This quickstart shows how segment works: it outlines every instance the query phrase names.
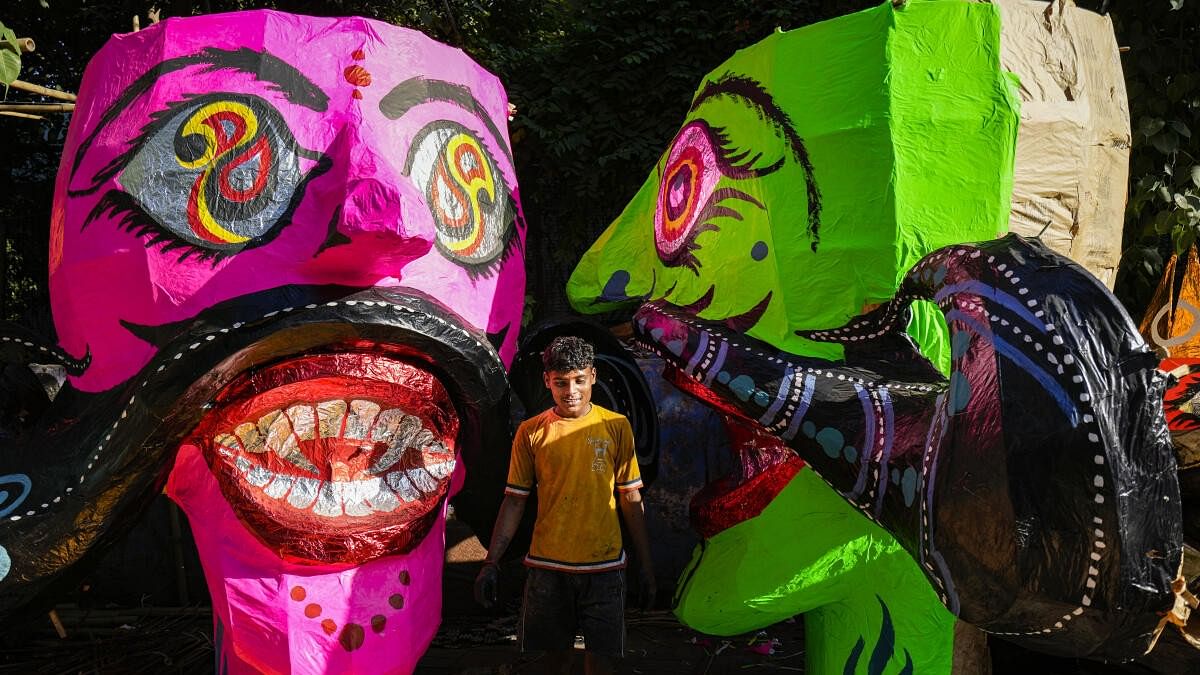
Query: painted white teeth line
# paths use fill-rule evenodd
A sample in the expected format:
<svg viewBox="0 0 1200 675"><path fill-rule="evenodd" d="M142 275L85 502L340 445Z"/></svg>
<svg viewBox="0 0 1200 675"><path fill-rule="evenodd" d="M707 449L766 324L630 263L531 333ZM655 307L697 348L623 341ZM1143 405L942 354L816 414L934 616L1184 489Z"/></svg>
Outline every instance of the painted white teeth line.
<svg viewBox="0 0 1200 675"><path fill-rule="evenodd" d="M453 472L456 462L452 459L426 466L390 472L384 476L352 481L323 481L316 479L275 473L240 456L234 456L234 464L245 480L273 499L286 499L291 506L303 510L311 510L317 515L325 517L356 516L368 516L376 513L393 511L403 503L411 503L436 490L440 482Z"/></svg>
<svg viewBox="0 0 1200 675"><path fill-rule="evenodd" d="M343 438L389 444L387 449L372 465L368 471L378 474L395 464L408 448L427 448L444 449L430 430L424 428L420 419L397 408L382 410L378 404L365 400L344 400L338 399L318 403L293 405L284 410L275 410L264 414L255 422L243 422L230 433L217 434L214 438L218 451L227 456L230 451L257 453L271 452L296 466L315 474L319 469L300 451L299 442L317 438Z"/></svg>

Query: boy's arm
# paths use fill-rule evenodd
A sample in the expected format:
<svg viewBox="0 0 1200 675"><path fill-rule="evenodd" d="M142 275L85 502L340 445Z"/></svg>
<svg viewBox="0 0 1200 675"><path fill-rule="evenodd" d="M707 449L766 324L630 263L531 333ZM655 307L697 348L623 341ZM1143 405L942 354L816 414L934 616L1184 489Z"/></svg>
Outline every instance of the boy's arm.
<svg viewBox="0 0 1200 675"><path fill-rule="evenodd" d="M656 593L656 583L644 515L644 505L639 489L633 489L620 492L620 507L627 528L631 537L635 553L640 564L639 571L639 587L642 609L649 609L653 607Z"/></svg>
<svg viewBox="0 0 1200 675"><path fill-rule="evenodd" d="M497 516L487 554L484 561L485 565L493 565L498 563L509 545L521 521L525 509L526 497L510 493L506 493Z"/></svg>
<svg viewBox="0 0 1200 675"><path fill-rule="evenodd" d="M526 497L508 493L503 500L496 520L487 554L474 584L475 600L485 607L490 607L498 602L498 563L506 550L520 523L525 509Z"/></svg>

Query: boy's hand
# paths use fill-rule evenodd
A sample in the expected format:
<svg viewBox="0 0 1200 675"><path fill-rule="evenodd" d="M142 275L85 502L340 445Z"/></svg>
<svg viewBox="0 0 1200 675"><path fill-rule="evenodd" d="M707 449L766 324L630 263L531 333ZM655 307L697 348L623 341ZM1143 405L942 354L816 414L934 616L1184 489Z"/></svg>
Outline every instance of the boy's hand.
<svg viewBox="0 0 1200 675"><path fill-rule="evenodd" d="M485 608L490 608L498 602L498 581L499 575L497 563L485 562L477 576L474 585L474 599Z"/></svg>
<svg viewBox="0 0 1200 675"><path fill-rule="evenodd" d="M639 575L638 598L640 608L645 612L653 608L656 596L656 582L653 570L646 566L639 567Z"/></svg>

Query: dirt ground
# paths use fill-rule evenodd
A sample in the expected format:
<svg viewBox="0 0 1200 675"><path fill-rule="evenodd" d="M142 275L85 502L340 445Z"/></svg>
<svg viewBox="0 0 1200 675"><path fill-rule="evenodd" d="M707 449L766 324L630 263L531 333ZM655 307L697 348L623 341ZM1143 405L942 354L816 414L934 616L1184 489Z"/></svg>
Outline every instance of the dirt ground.
<svg viewBox="0 0 1200 675"><path fill-rule="evenodd" d="M46 613L5 621L0 636L0 673L90 674L181 673L196 675L214 672L210 607L87 607L60 605L55 612L65 636L61 638ZM444 619L438 635L416 669L417 675L508 675L541 673L543 664L534 656L520 654L516 646L516 619L521 571L519 561L503 571L502 590L506 598L501 610L489 613L474 602L471 588L485 551L473 535L452 522L447 532L449 545L444 580ZM665 609L649 612L631 611L627 617L627 655L616 667L621 674L713 675L804 672L805 651L802 619L784 622L752 634L725 638L700 635L682 625ZM990 656L974 670L997 675L1099 675L1200 672L1189 647L1159 644L1157 661L1116 666L1074 659L1052 659L994 639L990 640ZM583 673L582 659L577 657L574 672ZM1183 642L1165 633L1164 640Z"/></svg>
<svg viewBox="0 0 1200 675"><path fill-rule="evenodd" d="M486 552L468 528L451 519L447 532L449 545L444 583L443 625L436 640L417 667L417 675L467 675L539 673L542 665L536 656L520 654L516 644L516 613L519 607L519 563L507 564L502 574L504 609L491 613L475 604L472 594L473 581ZM627 615L627 655L618 665L618 672L649 675L663 673L676 675L771 672L803 672L803 627L799 621L779 624L762 632L731 638L717 638L700 635L681 625L668 610L644 612L632 610ZM582 655L576 657L575 672L583 673Z"/></svg>

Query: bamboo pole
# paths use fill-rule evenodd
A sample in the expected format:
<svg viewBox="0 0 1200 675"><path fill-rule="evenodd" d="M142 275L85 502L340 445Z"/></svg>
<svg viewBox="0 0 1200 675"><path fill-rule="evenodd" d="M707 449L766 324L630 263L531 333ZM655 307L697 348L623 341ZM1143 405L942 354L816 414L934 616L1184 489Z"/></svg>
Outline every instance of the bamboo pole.
<svg viewBox="0 0 1200 675"><path fill-rule="evenodd" d="M56 611L52 609L49 613L49 618L57 634L60 639L65 639L67 635L66 631Z"/></svg>
<svg viewBox="0 0 1200 675"><path fill-rule="evenodd" d="M38 115L33 115L19 112L5 111L0 111L0 116L8 116L28 119L41 120L46 119L42 116Z"/></svg>
<svg viewBox="0 0 1200 675"><path fill-rule="evenodd" d="M10 85L12 88L23 91L62 100L73 102L77 100L76 95L71 93L34 84L20 80L14 80Z"/></svg>
<svg viewBox="0 0 1200 675"><path fill-rule="evenodd" d="M35 41L31 38L25 37L16 39L22 51L28 53L35 51Z"/></svg>
<svg viewBox="0 0 1200 675"><path fill-rule="evenodd" d="M0 104L0 111L34 113L43 113L58 112L63 113L72 112L75 108L75 104L71 103L18 104L13 104Z"/></svg>

